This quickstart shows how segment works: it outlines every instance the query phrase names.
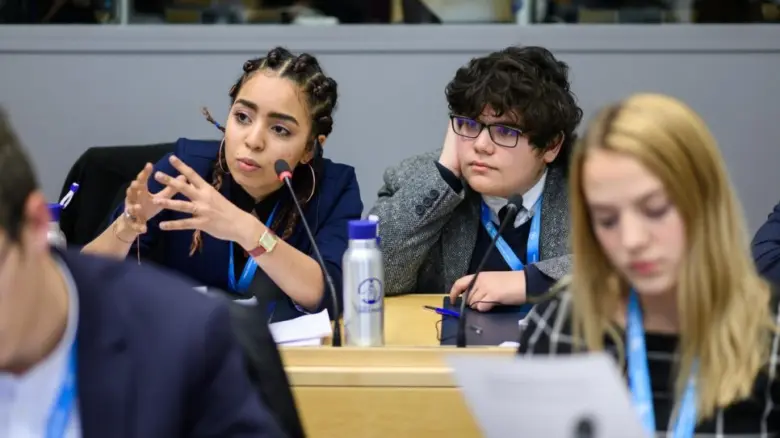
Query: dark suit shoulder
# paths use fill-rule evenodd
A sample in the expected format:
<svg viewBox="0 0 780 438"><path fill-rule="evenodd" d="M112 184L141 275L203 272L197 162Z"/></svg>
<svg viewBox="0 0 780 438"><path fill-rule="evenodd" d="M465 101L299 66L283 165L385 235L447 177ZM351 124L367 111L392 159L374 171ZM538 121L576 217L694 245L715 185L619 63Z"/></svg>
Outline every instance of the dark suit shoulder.
<svg viewBox="0 0 780 438"><path fill-rule="evenodd" d="M116 427L115 423L106 426L103 413L116 393L103 394L104 380L120 380L122 384L132 384L133 395L139 397L130 411L134 417L128 417L140 436L177 436L200 437L213 436L250 437L283 437L275 421L261 404L245 373L242 352L233 338L228 307L218 299L205 296L193 290L193 284L181 277L150 265L138 266L134 261L120 261L66 251L56 251L70 271L79 295L79 367L85 370L85 380L95 378L102 383L86 385L92 392L80 393L80 401L86 404L82 417L93 431L97 428ZM132 366L132 371L111 375L117 365Z"/></svg>
<svg viewBox="0 0 780 438"><path fill-rule="evenodd" d="M307 206L310 216L309 220L314 220L314 223L325 223L331 216L341 217L345 215L358 220L363 209L356 173L354 167L325 159L323 162L322 181L318 182L318 202ZM346 232L346 228L342 231Z"/></svg>
<svg viewBox="0 0 780 438"><path fill-rule="evenodd" d="M80 294L101 294L101 301L110 301L120 314L136 323L168 325L188 321L202 321L221 306L219 302L194 290L195 284L183 276L150 264L139 265L132 259L121 261L91 255L68 252L62 255L77 285ZM95 285L94 289L86 285Z"/></svg>
<svg viewBox="0 0 780 438"><path fill-rule="evenodd" d="M180 174L169 161L171 155L175 155L203 178L209 180L215 163L220 146L220 142L216 141L202 140L192 140L184 138L179 138L174 144L173 151L167 154L154 164L154 170L162 172L174 177ZM150 190L154 192L161 190L164 187L154 179L150 179L149 184Z"/></svg>
<svg viewBox="0 0 780 438"><path fill-rule="evenodd" d="M323 176L327 181L338 182L340 186L348 185L353 180L357 180L355 168L349 165L335 162L329 159L323 159Z"/></svg>
<svg viewBox="0 0 780 438"><path fill-rule="evenodd" d="M187 157L192 157L205 158L211 160L215 160L220 147L220 141L214 140L195 140L184 138L179 138L175 144L175 154L184 160Z"/></svg>

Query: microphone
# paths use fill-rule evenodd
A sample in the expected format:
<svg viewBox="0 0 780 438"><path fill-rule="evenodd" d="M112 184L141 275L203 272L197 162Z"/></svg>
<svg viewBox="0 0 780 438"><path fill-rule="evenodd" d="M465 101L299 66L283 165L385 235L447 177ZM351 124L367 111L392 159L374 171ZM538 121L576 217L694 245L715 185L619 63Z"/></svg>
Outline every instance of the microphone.
<svg viewBox="0 0 780 438"><path fill-rule="evenodd" d="M515 195L509 198L506 208L506 214L502 220L496 233L491 240L490 244L482 257L475 273L461 298L460 311L460 318L458 318L458 324L456 340L456 347L461 348L466 348L466 329L467 325L466 320L466 304L472 290L490 255L495 247L497 240L508 224L513 224L520 208L523 204L523 200L521 195Z"/></svg>
<svg viewBox="0 0 780 438"><path fill-rule="evenodd" d="M339 308L336 289L332 279L326 268L325 264L318 246L299 202L295 195L292 185L292 172L287 162L279 158L275 163L275 171L279 180L284 183L290 192L291 196L301 218L301 220L313 249L316 259L319 264L325 278L326 286L330 293L333 304L334 316L334 320L332 346L337 347L341 347L341 329L339 321Z"/></svg>

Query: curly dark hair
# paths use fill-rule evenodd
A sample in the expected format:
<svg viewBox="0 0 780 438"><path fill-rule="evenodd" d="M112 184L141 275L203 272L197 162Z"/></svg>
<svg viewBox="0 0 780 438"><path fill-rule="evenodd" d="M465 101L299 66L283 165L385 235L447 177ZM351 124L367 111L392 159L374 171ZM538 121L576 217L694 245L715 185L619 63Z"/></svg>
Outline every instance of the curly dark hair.
<svg viewBox="0 0 780 438"><path fill-rule="evenodd" d="M580 122L583 114L570 87L567 64L556 59L550 51L541 47L530 46L526 47L510 47L483 57L473 59L465 66L459 69L445 91L450 111L456 114L477 119L482 114L485 107L489 105L498 117L506 113L517 116L522 130L526 133L532 146L542 149L555 144L562 134L564 138L560 153L551 165L567 169L570 153L576 137L575 130Z"/></svg>
<svg viewBox="0 0 780 438"><path fill-rule="evenodd" d="M278 76L290 79L298 85L307 98L308 113L311 118L312 125L307 151L314 150L314 159L309 163L314 171L314 179L309 171L295 172L292 181L295 195L303 207L308 202L311 195L316 189L315 185L317 180L321 180L323 165L322 147L316 139L320 136L327 136L332 132L333 124L332 116L337 104L338 94L336 81L325 75L317 59L310 54L304 53L296 56L281 46L268 51L267 56L246 61L243 66L243 73L229 91L231 107L236 99L242 86L256 73L262 71L274 71ZM288 238L292 233L300 218L292 201L281 204L279 211L271 225L271 229L279 229L283 226L282 240ZM218 165L225 160L223 147L221 153L215 163L212 173L212 185L219 191L224 177L223 165ZM195 230L190 251L191 255L203 246L200 232ZM224 132L225 128L215 121L204 107L204 115L208 121Z"/></svg>

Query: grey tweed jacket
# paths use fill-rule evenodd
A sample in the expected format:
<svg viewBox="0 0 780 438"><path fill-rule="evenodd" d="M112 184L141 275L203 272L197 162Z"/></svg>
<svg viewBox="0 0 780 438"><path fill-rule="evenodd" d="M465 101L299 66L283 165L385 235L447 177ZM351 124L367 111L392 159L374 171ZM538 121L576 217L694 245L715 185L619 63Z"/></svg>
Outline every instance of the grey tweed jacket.
<svg viewBox="0 0 780 438"><path fill-rule="evenodd" d="M385 265L385 293L389 296L410 293L439 293L448 292L456 280L466 275L475 246L480 222L481 196L464 184L465 189L460 193L455 193L441 176L435 164L440 154L436 151L412 157L385 171L383 187L378 191L378 199L370 213L378 216L380 221L379 230ZM564 174L561 169L551 168L548 172L543 193L540 239L540 261L534 265L544 274L556 280L567 274L570 268L570 257L568 249L568 199Z"/></svg>

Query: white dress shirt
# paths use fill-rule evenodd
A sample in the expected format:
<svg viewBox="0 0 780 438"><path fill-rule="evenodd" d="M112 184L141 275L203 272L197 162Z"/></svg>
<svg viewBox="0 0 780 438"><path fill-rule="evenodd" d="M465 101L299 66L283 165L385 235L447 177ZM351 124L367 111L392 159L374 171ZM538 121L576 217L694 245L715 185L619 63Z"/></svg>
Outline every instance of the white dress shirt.
<svg viewBox="0 0 780 438"><path fill-rule="evenodd" d="M539 181L526 192L523 195L523 205L518 214L514 222L514 228L518 228L526 222L531 219L534 213L534 207L542 195L546 179L547 171L545 171ZM498 214L500 210L508 204L508 199L499 197L489 196L483 195L482 198L486 205L490 208L492 221L497 224L499 224Z"/></svg>
<svg viewBox="0 0 780 438"><path fill-rule="evenodd" d="M76 336L79 308L77 291L73 280L66 266L58 258L57 261L68 289L69 308L66 328L63 336L55 348L47 357L21 376L0 372L0 437L17 438L47 438L47 426L49 418L59 394L67 371L69 356ZM70 414L68 426L62 438L81 438L81 430L77 402L74 401L74 409Z"/></svg>

